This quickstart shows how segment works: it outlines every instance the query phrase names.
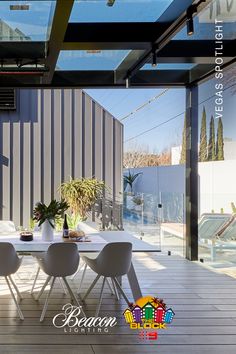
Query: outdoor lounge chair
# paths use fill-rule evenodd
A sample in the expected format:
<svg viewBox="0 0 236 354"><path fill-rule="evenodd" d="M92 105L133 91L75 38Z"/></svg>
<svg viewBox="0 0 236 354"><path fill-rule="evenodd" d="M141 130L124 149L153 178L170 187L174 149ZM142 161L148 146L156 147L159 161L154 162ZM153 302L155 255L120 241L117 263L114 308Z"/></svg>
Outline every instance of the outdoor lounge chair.
<svg viewBox="0 0 236 354"><path fill-rule="evenodd" d="M220 251L227 250L236 250L236 215L233 215L228 223L224 225L222 229L219 231L212 246L212 260L215 260L216 254L216 250L222 250Z"/></svg>
<svg viewBox="0 0 236 354"><path fill-rule="evenodd" d="M199 244L205 247L207 247L211 249L211 261L215 260L217 244L218 239L221 232L223 229L226 232L227 227L229 226L233 219L231 214L222 214L206 213L201 215L201 217L199 221L199 229L198 227L199 235Z"/></svg>

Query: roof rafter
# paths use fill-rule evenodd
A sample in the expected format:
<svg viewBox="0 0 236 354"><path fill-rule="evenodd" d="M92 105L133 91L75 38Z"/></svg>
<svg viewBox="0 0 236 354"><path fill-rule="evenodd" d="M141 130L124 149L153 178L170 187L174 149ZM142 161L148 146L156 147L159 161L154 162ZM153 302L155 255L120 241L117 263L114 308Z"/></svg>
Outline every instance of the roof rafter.
<svg viewBox="0 0 236 354"><path fill-rule="evenodd" d="M74 2L74 0L57 0L55 11L52 24L49 41L48 46L48 53L47 57L45 61L45 65L49 68L49 72L43 77L43 83L50 83L52 79L56 65L57 61L64 39L68 23Z"/></svg>

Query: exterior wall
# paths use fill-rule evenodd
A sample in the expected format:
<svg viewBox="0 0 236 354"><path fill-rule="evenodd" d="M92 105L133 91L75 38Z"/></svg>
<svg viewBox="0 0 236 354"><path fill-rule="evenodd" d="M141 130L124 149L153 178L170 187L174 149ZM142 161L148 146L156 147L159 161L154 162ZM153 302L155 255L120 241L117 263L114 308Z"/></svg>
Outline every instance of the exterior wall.
<svg viewBox="0 0 236 354"><path fill-rule="evenodd" d="M203 162L198 164L199 186L199 214L212 212L219 213L222 208L224 213L232 213L231 202L232 202L236 205L236 160L229 160L227 161ZM157 195L159 197L160 193L166 194L166 192L176 194L176 195L185 193L185 165L176 165L174 166L170 166L150 167L130 169L133 173L142 172L135 182L133 189L135 193L144 193Z"/></svg>
<svg viewBox="0 0 236 354"><path fill-rule="evenodd" d="M177 166L164 166L137 168L125 170L124 173L128 172L129 170L133 173L137 173L141 172L143 174L138 177L134 183L133 191L136 193L142 193L153 194L157 195L162 192L184 193L185 187L185 171L183 165L179 165Z"/></svg>
<svg viewBox="0 0 236 354"><path fill-rule="evenodd" d="M80 89L57 89L53 90L45 89L23 89L17 91L17 111L0 111L0 219L11 219L18 225L28 226L34 204L38 201L49 202L53 197L58 198L58 188L61 182L71 177L96 177L103 180L110 189L114 197L120 194L122 186L122 159L123 125Z"/></svg>

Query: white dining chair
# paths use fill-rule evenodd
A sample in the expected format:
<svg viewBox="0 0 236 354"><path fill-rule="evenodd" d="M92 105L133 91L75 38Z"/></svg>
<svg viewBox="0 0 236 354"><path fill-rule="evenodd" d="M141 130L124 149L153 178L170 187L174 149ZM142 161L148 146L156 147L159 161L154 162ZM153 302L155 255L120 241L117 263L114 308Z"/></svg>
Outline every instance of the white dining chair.
<svg viewBox="0 0 236 354"><path fill-rule="evenodd" d="M14 247L11 243L5 242L0 242L0 276L4 277L8 286L9 289L12 297L16 305L19 316L21 320L24 320L24 317L16 298L12 289L11 284L15 290L17 295L20 300L22 299L21 295L18 289L11 276L12 274L16 273L19 268L21 264L22 259L18 257Z"/></svg>
<svg viewBox="0 0 236 354"><path fill-rule="evenodd" d="M73 243L55 243L50 245L47 252L41 254L36 258L40 267L48 276L44 284L36 298L38 301L45 289L48 283L52 280L49 291L47 295L40 319L40 322L42 322L45 316L46 312L48 306L49 298L53 289L56 278L61 278L65 284L66 287L70 295L72 300L81 308L81 312L85 317L85 314L76 296L72 290L66 278L68 276L74 274L77 269L79 264L80 258L78 251L77 245Z"/></svg>
<svg viewBox="0 0 236 354"><path fill-rule="evenodd" d="M132 255L132 244L128 242L114 242L106 245L99 254L95 260L85 256L81 256L83 260L97 275L85 294L82 299L84 301L96 284L101 277L103 277L102 287L101 288L99 300L94 317L98 316L102 302L102 298L105 282L107 278L110 278L114 286L114 289L117 293L118 298L118 290L129 306L130 303L126 295L121 287L119 282L117 278L127 274L129 270L131 265Z"/></svg>
<svg viewBox="0 0 236 354"><path fill-rule="evenodd" d="M16 228L14 222L9 220L0 220L0 233L6 233L10 232L8 233L16 232Z"/></svg>

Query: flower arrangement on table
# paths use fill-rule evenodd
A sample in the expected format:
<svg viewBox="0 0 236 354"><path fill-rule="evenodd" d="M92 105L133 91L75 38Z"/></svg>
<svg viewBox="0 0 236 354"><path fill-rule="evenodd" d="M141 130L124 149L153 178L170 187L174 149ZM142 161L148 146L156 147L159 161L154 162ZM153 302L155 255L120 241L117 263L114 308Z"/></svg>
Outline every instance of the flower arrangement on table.
<svg viewBox="0 0 236 354"><path fill-rule="evenodd" d="M33 220L37 221L38 222L38 226L41 226L47 220L53 229L55 226L55 220L62 217L64 212L69 208L69 206L67 202L63 200L62 201L58 201L54 199L55 200L52 200L48 206L45 203L37 202L33 211Z"/></svg>
<svg viewBox="0 0 236 354"><path fill-rule="evenodd" d="M63 214L69 207L68 203L66 201L62 200L63 201L58 201L54 199L54 200L51 201L49 205L47 205L44 203L38 202L35 206L34 210L33 211L33 220L37 220L39 228L42 224L42 239L45 241L52 241L54 237L54 232L55 224L56 220L62 218Z"/></svg>

